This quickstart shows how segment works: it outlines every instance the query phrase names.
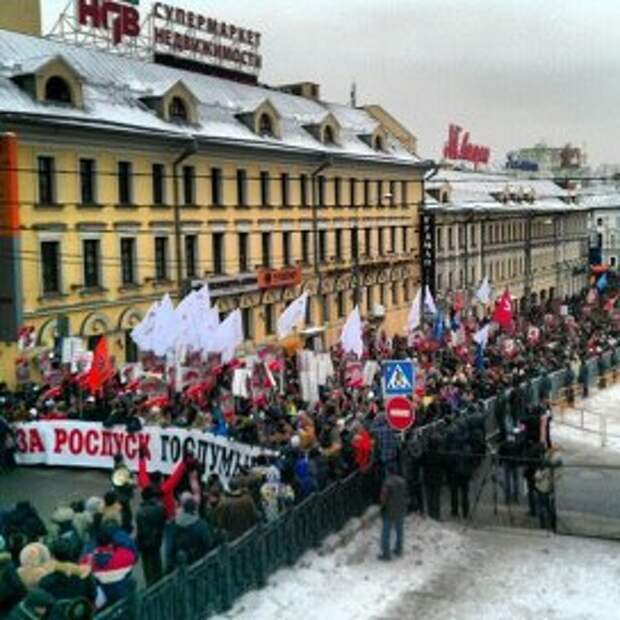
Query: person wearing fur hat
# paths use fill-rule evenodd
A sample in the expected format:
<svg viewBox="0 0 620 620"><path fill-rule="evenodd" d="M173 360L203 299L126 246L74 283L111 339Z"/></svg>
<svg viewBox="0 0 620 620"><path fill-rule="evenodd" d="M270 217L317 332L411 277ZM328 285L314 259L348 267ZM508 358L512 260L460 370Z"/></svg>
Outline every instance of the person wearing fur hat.
<svg viewBox="0 0 620 620"><path fill-rule="evenodd" d="M52 515L47 542L50 547L57 540L61 539L70 545L75 555L79 556L82 550L82 540L77 531L74 525L74 521L76 514L70 506L62 505L56 508Z"/></svg>
<svg viewBox="0 0 620 620"><path fill-rule="evenodd" d="M92 575L90 565L78 565L79 553L68 539L59 538L51 546L50 551L55 563L54 570L41 579L38 587L50 593L58 601L70 601L77 598L86 599L94 608L97 592L96 583Z"/></svg>
<svg viewBox="0 0 620 620"><path fill-rule="evenodd" d="M21 550L19 557L20 566L17 571L19 577L24 586L27 590L31 590L37 587L41 579L54 570L55 563L52 561L50 553L47 547L41 543L35 542L27 545Z"/></svg>

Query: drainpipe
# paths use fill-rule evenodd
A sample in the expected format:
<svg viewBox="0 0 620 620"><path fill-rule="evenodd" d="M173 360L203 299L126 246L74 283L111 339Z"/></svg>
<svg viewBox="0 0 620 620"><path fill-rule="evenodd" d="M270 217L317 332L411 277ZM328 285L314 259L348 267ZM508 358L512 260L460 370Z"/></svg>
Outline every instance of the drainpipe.
<svg viewBox="0 0 620 620"><path fill-rule="evenodd" d="M425 289L426 281L428 276L425 269L423 248L424 242L424 225L423 218L426 207L426 189L425 184L438 174L440 168L434 165L427 174L423 175L422 180L421 208L418 214L420 255L421 281L421 287L422 291L420 297L420 327L424 329L424 309ZM433 259L436 265L436 231L433 227L432 236L433 234L432 247L435 249ZM434 281L432 286L428 285L430 289L434 288Z"/></svg>
<svg viewBox="0 0 620 620"><path fill-rule="evenodd" d="M178 167L187 159L198 152L198 145L195 137L185 148L173 163L173 195L175 250L176 272L176 281L177 295L179 302L183 297L183 271L181 235L181 221L179 191L179 180Z"/></svg>

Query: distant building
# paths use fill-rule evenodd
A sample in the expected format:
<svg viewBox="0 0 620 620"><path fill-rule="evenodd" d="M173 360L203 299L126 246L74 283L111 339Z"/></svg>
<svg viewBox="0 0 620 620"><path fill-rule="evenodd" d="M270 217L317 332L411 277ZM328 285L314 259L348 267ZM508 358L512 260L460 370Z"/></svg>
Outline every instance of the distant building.
<svg viewBox="0 0 620 620"><path fill-rule="evenodd" d="M553 147L541 142L531 147L522 148L509 152L507 156L506 168L510 170L537 173L543 175L564 177L568 174L575 175L586 168L586 154L581 148L573 146L569 143L562 147Z"/></svg>
<svg viewBox="0 0 620 620"><path fill-rule="evenodd" d="M615 182L597 183L583 188L579 193L579 204L589 210L590 254L590 261L592 265L605 265L617 270L620 262L620 180Z"/></svg>

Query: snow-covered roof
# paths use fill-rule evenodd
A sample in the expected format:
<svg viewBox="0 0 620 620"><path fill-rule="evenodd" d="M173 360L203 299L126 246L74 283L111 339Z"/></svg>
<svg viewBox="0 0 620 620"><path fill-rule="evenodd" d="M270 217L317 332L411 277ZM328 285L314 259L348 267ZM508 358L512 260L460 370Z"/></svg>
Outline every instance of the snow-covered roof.
<svg viewBox="0 0 620 620"><path fill-rule="evenodd" d="M302 150L319 154L331 154L388 163L415 164L422 161L409 152L393 137L387 138L384 151L377 152L359 136L372 133L379 125L366 111L334 103L319 102L261 86L254 86L165 66L51 40L0 30L0 116L4 114L44 118L49 122L62 122L110 129L159 132L172 136L190 135L202 139L241 142L263 147ZM84 102L83 109L37 102L10 78L35 71L59 56L81 77ZM158 118L139 98L162 94L180 80L198 98L199 122L196 126L184 127ZM257 135L238 118L239 114L254 110L268 99L281 117L281 136L277 139ZM340 125L338 145L320 143L304 126L322 121L330 111Z"/></svg>

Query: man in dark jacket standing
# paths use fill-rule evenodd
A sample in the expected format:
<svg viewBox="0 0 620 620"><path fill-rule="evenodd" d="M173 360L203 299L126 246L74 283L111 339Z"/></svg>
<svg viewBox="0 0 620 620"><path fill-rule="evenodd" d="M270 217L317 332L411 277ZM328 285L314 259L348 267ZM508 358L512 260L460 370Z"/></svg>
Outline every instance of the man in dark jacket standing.
<svg viewBox="0 0 620 620"><path fill-rule="evenodd" d="M403 537L404 519L407 513L409 499L408 494L407 484L404 478L398 474L397 466L390 464L387 470L387 476L382 486L380 498L382 514L382 536L381 540L382 552L378 559L387 561L391 559L391 548L390 541L392 528L396 533L396 541L394 552L395 556L401 556L403 551Z"/></svg>
<svg viewBox="0 0 620 620"><path fill-rule="evenodd" d="M153 486L149 485L141 491L142 501L136 515L137 533L136 541L141 556L145 579L148 587L162 578L162 566L161 549L164 529L166 522L166 515L164 507L158 500L157 490Z"/></svg>
<svg viewBox="0 0 620 620"><path fill-rule="evenodd" d="M196 502L187 492L182 495L182 503L181 508L175 520L169 560L167 566L174 570L179 560L179 553L184 554L188 564L192 564L207 554L214 546L214 538L206 521L198 516Z"/></svg>

